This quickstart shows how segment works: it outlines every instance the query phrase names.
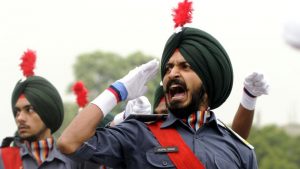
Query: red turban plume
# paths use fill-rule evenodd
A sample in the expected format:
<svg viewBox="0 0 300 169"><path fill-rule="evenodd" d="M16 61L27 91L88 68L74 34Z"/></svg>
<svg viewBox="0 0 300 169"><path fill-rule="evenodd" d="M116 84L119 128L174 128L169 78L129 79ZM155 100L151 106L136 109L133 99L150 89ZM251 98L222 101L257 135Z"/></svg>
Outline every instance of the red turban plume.
<svg viewBox="0 0 300 169"><path fill-rule="evenodd" d="M85 106L88 102L87 95L88 91L84 85L82 81L78 81L73 85L72 89L77 98L76 99L78 106L82 108L85 107Z"/></svg>
<svg viewBox="0 0 300 169"><path fill-rule="evenodd" d="M188 2L188 0L184 0L184 1L179 3L177 8L176 8L171 11L175 12L172 14L173 18L174 23L175 21L175 25L174 27L176 28L180 26L181 27L185 25L187 23L191 23L192 21L192 10L193 12L192 6L192 2Z"/></svg>
<svg viewBox="0 0 300 169"><path fill-rule="evenodd" d="M22 62L21 62L20 66L23 72L23 75L26 77L32 76L34 75L34 71L33 71L35 67L36 57L36 52L32 50L28 49L27 49L26 53L25 51L21 58Z"/></svg>

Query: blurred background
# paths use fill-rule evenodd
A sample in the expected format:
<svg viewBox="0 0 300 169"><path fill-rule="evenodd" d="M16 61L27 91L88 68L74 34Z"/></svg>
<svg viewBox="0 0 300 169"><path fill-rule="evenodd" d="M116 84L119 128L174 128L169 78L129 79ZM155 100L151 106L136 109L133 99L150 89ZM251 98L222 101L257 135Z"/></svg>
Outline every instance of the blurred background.
<svg viewBox="0 0 300 169"><path fill-rule="evenodd" d="M14 134L16 128L10 105L11 94L14 86L22 76L19 66L21 54L28 49L36 50L37 60L35 74L45 77L56 86L63 98L66 111L64 124L56 134L57 137L64 128L76 114L78 110L71 87L75 81L82 79L89 91L89 99L91 100L111 83L123 76L134 67L153 58L160 59L165 42L174 31L174 26L170 10L178 5L179 0L94 0L76 1L66 0L62 1L56 0L47 1L31 0L21 1L11 0L9 1L0 1L0 78L0 99L2 108L0 122L0 139ZM264 74L271 87L269 95L258 98L253 127L248 141L255 146L260 169L295 169L300 168L300 108L300 77L300 47L296 45L300 40L299 30L294 36L288 33L295 31L293 24L299 27L300 15L298 11L300 3L296 0L254 0L250 1L228 0L198 0L193 2L193 23L186 26L196 27L208 32L218 39L227 51L231 59L234 71L234 83L232 93L226 102L219 108L214 111L221 120L230 125L241 100L244 78L255 71ZM160 79L159 74L156 79L149 84L148 98L152 103L154 90ZM112 111L116 113L121 111L124 107L125 102Z"/></svg>

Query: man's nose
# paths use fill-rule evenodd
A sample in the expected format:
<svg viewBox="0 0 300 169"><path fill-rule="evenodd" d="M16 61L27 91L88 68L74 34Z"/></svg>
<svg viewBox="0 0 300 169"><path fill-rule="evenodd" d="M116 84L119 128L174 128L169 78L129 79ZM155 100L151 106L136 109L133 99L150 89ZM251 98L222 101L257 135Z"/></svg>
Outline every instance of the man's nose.
<svg viewBox="0 0 300 169"><path fill-rule="evenodd" d="M176 66L174 66L171 70L169 76L170 74L170 78L178 78L180 75L180 69Z"/></svg>
<svg viewBox="0 0 300 169"><path fill-rule="evenodd" d="M26 113L22 110L21 110L17 113L16 117L16 121L19 122L26 121Z"/></svg>

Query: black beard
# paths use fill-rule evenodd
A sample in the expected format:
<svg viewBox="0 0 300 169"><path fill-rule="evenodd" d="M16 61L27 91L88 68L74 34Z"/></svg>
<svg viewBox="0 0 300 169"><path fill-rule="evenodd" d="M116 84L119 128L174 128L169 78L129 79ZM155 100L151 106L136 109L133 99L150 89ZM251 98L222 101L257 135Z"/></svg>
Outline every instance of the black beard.
<svg viewBox="0 0 300 169"><path fill-rule="evenodd" d="M169 111L176 117L181 119L186 118L191 114L194 112L198 111L200 105L204 100L204 94L205 92L203 86L201 86L200 89L199 89L192 93L192 97L191 101L188 105L184 107L180 107L180 102L176 102L168 103L167 101L167 106Z"/></svg>
<svg viewBox="0 0 300 169"><path fill-rule="evenodd" d="M24 141L33 142L37 140L37 136L35 135L31 135L33 136L25 137L20 137L22 142Z"/></svg>
<svg viewBox="0 0 300 169"><path fill-rule="evenodd" d="M31 136L25 137L23 137L19 136L19 137L22 142L26 140L26 141L31 142L37 141L38 137L39 136L46 131L47 128L46 127L42 128L37 134Z"/></svg>

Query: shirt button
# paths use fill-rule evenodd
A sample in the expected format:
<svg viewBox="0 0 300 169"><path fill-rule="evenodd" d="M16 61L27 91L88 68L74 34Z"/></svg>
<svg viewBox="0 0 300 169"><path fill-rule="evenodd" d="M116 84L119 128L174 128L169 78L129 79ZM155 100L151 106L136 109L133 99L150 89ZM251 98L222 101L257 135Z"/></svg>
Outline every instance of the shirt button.
<svg viewBox="0 0 300 169"><path fill-rule="evenodd" d="M168 162L166 161L162 161L162 165L165 166L169 165L168 164Z"/></svg>

